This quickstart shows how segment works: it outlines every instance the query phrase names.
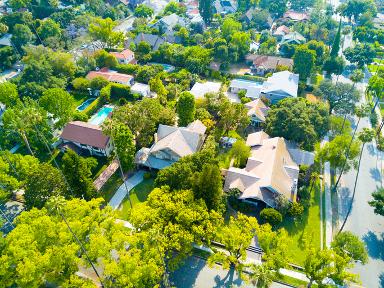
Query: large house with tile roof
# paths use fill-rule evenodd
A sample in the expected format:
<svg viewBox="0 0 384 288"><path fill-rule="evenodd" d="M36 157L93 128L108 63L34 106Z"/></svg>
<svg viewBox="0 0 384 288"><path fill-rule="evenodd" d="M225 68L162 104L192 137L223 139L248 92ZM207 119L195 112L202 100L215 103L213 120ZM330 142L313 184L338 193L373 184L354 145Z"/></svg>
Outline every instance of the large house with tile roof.
<svg viewBox="0 0 384 288"><path fill-rule="evenodd" d="M98 71L91 71L87 74L86 79L91 80L97 77L101 77L110 82L112 82L129 86L132 86L134 83L134 77L130 75L126 74L123 74L116 71L110 70L107 68L103 68Z"/></svg>
<svg viewBox="0 0 384 288"><path fill-rule="evenodd" d="M291 202L296 202L298 174L299 176L299 166L292 158L288 149L284 138L278 137L271 138L264 131L249 134L246 144L251 147L251 155L248 159L246 167L242 169L234 167L230 167L226 172L224 190L228 191L235 188L241 192L239 199L254 203L263 202L268 206L275 207L275 201L278 196L282 195Z"/></svg>
<svg viewBox="0 0 384 288"><path fill-rule="evenodd" d="M135 164L155 169L162 169L169 166L180 159L180 158L194 153L199 151L204 141L206 128L200 120L196 120L185 127L180 127L164 125L160 124L154 138L156 139L151 148L143 148L138 151L135 158Z"/></svg>

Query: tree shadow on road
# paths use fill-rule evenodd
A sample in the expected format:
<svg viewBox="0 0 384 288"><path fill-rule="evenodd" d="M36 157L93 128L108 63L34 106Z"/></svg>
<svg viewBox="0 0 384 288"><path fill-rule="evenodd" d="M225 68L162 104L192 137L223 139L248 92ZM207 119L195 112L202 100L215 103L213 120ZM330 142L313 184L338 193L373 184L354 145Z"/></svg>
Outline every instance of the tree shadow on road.
<svg viewBox="0 0 384 288"><path fill-rule="evenodd" d="M216 286L214 286L214 288L231 287L240 287L242 284L243 282L237 275L235 280L235 273L234 269L230 269L224 278L221 278L218 274L215 278Z"/></svg>
<svg viewBox="0 0 384 288"><path fill-rule="evenodd" d="M377 182L381 182L381 178L382 178L380 170L377 168L371 168L370 171L371 178L375 180Z"/></svg>
<svg viewBox="0 0 384 288"><path fill-rule="evenodd" d="M380 274L379 277L379 286L380 288L384 288L384 272Z"/></svg>
<svg viewBox="0 0 384 288"><path fill-rule="evenodd" d="M344 219L351 204L352 199L352 195L351 190L347 187L340 187L338 190L339 198L340 198L338 210L339 216L342 219Z"/></svg>
<svg viewBox="0 0 384 288"><path fill-rule="evenodd" d="M188 258L185 262L187 262L179 268L175 271L173 271L170 275L170 279L173 287L181 287L190 288L195 287L195 283L198 276L201 271L205 266L206 264L204 260L196 257L190 256L192 257Z"/></svg>
<svg viewBox="0 0 384 288"><path fill-rule="evenodd" d="M362 239L365 243L366 244L368 253L371 258L376 259L384 260L384 233L381 234L380 239L376 234L371 231L370 231L364 235Z"/></svg>

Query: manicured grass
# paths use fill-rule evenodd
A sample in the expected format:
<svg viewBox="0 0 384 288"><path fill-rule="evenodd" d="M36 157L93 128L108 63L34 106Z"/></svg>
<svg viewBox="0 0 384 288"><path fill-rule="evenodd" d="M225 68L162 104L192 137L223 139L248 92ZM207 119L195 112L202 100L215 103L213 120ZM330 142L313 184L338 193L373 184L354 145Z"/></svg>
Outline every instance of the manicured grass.
<svg viewBox="0 0 384 288"><path fill-rule="evenodd" d="M276 280L281 282L284 283L289 284L296 287L306 287L308 283L299 279L294 278L284 275L278 275L277 277L276 275ZM312 287L318 287L317 284L313 284Z"/></svg>
<svg viewBox="0 0 384 288"><path fill-rule="evenodd" d="M283 222L278 226L286 229L292 242L290 246L289 253L289 258L291 263L299 265L303 265L305 257L305 253L303 245L303 241L305 237L311 239L311 243L316 247L320 247L320 186L318 180L313 188L311 200L311 205L309 209L305 211L303 215L301 220L294 221L288 217L283 220Z"/></svg>
<svg viewBox="0 0 384 288"><path fill-rule="evenodd" d="M77 107L82 103L89 98L90 98L89 94L87 93L83 93L75 91L72 91L71 94L74 97L75 101L76 108Z"/></svg>
<svg viewBox="0 0 384 288"><path fill-rule="evenodd" d="M116 191L121 185L123 182L120 176L119 171L116 171L107 181L102 187L99 192L106 202L109 202L112 197Z"/></svg>
<svg viewBox="0 0 384 288"><path fill-rule="evenodd" d="M130 196L133 207L133 208L139 203L141 203L147 200L149 194L154 188L154 179L145 179L145 180L130 191ZM119 212L120 218L124 219L125 221L128 217L129 213L131 209L130 204L128 197L127 197L123 200L121 209Z"/></svg>

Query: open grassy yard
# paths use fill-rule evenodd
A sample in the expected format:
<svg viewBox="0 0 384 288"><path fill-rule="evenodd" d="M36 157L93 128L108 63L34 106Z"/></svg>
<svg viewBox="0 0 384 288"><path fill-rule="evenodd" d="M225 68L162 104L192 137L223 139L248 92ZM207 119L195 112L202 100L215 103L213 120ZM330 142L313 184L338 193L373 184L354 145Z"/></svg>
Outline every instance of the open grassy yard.
<svg viewBox="0 0 384 288"><path fill-rule="evenodd" d="M110 202L109 201L112 197L116 191L122 184L123 182L121 178L118 169L107 181L102 187L100 190L100 196L104 198L106 202Z"/></svg>
<svg viewBox="0 0 384 288"><path fill-rule="evenodd" d="M154 179L144 179L143 182L138 185L130 191L130 196L133 207L139 203L141 203L147 200L149 194L154 188ZM122 204L121 209L119 212L120 218L126 220L130 210L131 210L130 203L127 197L123 200Z"/></svg>
<svg viewBox="0 0 384 288"><path fill-rule="evenodd" d="M320 221L321 223L320 214L320 198L321 194L319 181L318 180L314 186L312 194L311 201L311 205L309 209L305 211L303 216L301 220L297 220L296 223L290 218L285 218L280 226L286 229L292 242L290 248L289 254L289 259L295 264L299 265L303 265L305 257L305 252L303 248L303 240L305 237L309 238L314 246L320 248Z"/></svg>

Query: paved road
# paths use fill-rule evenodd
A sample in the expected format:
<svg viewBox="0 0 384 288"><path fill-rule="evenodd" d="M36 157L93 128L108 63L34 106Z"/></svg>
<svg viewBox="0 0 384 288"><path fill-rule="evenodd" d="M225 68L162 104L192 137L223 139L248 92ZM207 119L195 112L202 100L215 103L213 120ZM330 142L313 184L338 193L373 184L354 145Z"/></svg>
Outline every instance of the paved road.
<svg viewBox="0 0 384 288"><path fill-rule="evenodd" d="M353 204L351 213L345 226L345 230L353 232L361 238L367 246L369 257L369 261L367 265L356 265L353 271L360 274L362 282L365 287L374 288L384 287L384 217L373 214L373 208L369 206L368 201L371 200L371 193L375 191L377 187L382 187L383 175L383 160L384 154L376 149L375 145L370 143L365 145L366 146L363 152L359 177L358 179L355 197ZM356 171L354 169L344 175L340 191L339 210L340 218L344 219L351 200ZM368 119L362 119L359 126L359 131L364 127L369 127L369 123Z"/></svg>
<svg viewBox="0 0 384 288"><path fill-rule="evenodd" d="M171 284L178 288L213 288L234 287L250 288L256 286L243 282L234 271L223 270L218 266L211 268L207 266L205 260L195 257L191 257L186 260L184 265L170 275ZM273 283L271 288L283 288L290 287L278 283Z"/></svg>
<svg viewBox="0 0 384 288"><path fill-rule="evenodd" d="M127 195L127 191L125 186L124 183L118 188L114 195L109 202L109 205L111 205L113 209L117 209L119 207L123 200ZM145 172L143 170L139 170L132 176L125 181L128 189L129 191L143 181L143 177Z"/></svg>

